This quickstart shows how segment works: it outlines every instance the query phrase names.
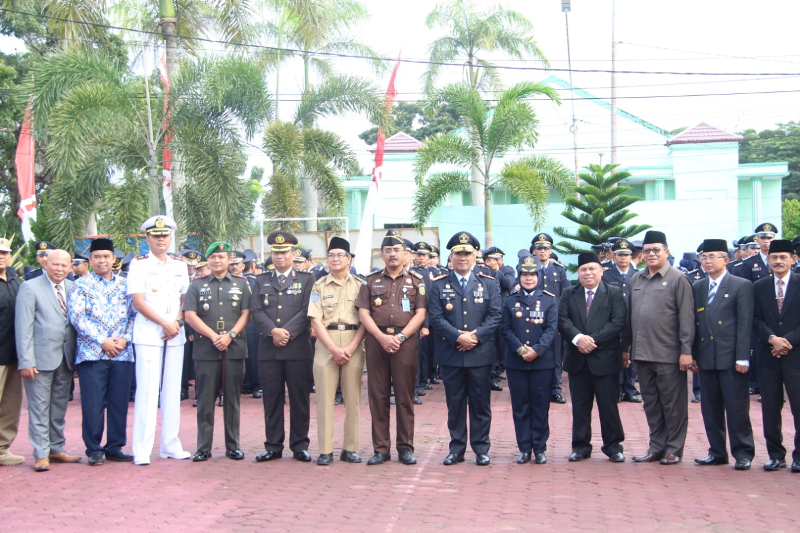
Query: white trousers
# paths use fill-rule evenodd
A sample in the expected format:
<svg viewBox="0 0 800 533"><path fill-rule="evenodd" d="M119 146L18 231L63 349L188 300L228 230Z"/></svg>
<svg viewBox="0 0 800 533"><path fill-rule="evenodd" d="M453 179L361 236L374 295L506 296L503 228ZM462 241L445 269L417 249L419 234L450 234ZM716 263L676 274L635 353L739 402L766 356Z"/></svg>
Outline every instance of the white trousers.
<svg viewBox="0 0 800 533"><path fill-rule="evenodd" d="M162 377L162 359L163 347L135 344L135 355L136 387L132 441L132 449L135 461L149 459L154 444L159 397L159 388ZM184 350L183 345L167 347L160 399L162 424L161 431L160 454L174 455L184 453L178 436L180 421L180 391Z"/></svg>

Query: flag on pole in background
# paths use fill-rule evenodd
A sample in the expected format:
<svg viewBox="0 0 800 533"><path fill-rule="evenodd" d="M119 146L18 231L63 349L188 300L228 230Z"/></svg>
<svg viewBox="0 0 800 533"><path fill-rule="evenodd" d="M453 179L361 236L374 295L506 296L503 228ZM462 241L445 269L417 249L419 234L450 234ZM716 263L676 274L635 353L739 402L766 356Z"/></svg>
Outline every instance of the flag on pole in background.
<svg viewBox="0 0 800 533"><path fill-rule="evenodd" d="M375 208L378 202L379 184L382 178L385 143L385 135L383 128L379 128L376 146L375 159L372 175L372 181L369 188L360 227L358 240L355 249L356 256L354 265L357 272L367 274L371 268L373 224ZM395 81L400 61L399 57L391 75L385 98L386 115L390 113L397 95L395 87Z"/></svg>
<svg viewBox="0 0 800 533"><path fill-rule="evenodd" d="M162 189L165 206L166 216L173 217L172 196L172 181L171 177L172 155L171 145L172 131L169 125L169 119L171 115L169 102L170 84L166 60L165 51L162 51L161 61L159 67L160 77L165 89L163 126L165 130L163 143L162 166Z"/></svg>
<svg viewBox="0 0 800 533"><path fill-rule="evenodd" d="M15 159L17 182L20 198L20 205L17 213L21 220L23 239L27 242L35 239L31 227L31 221L36 221L36 206L35 175L34 166L35 162L34 139L31 124L31 103L29 100L25 113L19 138Z"/></svg>

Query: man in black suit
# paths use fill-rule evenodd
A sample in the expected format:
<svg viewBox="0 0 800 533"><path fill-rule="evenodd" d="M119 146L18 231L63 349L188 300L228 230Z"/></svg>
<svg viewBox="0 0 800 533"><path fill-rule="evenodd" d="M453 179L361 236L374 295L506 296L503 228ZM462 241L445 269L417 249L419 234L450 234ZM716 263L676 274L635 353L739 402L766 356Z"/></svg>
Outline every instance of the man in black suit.
<svg viewBox="0 0 800 533"><path fill-rule="evenodd" d="M441 374L444 380L448 415L448 426L451 437L449 453L442 464L450 466L463 461L467 443L467 401L469 401L470 441L478 465L484 466L490 463L488 452L490 444L491 407L490 403L491 385L490 375L494 361L494 336L497 332L501 311L500 286L493 277L473 270L479 245L477 239L469 233L462 232L453 236L446 246L451 251L454 270L433 280L428 304L429 320Z"/></svg>
<svg viewBox="0 0 800 533"><path fill-rule="evenodd" d="M632 263L632 257L635 250L634 244L626 239L620 238L612 245L613 259L613 264L603 272L602 281L621 290L627 306L629 299L631 276L638 271ZM635 388L636 374L635 364L632 360L629 365L621 370L619 378L620 384L619 401L638 403L642 402L639 391Z"/></svg>
<svg viewBox="0 0 800 533"><path fill-rule="evenodd" d="M569 375L573 417L571 463L591 457L591 414L593 402L597 401L603 444L602 451L614 462L621 462L625 460L621 443L625 439L617 403L619 392L618 375L623 366L620 333L625 325L627 316L627 307L622 291L602 281L603 270L598 255L592 252L579 254L578 259L579 284L569 287L563 292L558 306L559 330L564 341L564 368ZM624 366L630 365L626 358Z"/></svg>
<svg viewBox="0 0 800 533"><path fill-rule="evenodd" d="M312 457L308 454L313 351L310 336L310 321L307 315L310 297L316 279L310 272L295 270L292 263L297 238L289 233L281 230L270 233L267 239L270 246L274 270L268 270L258 276L250 304L251 316L260 334L258 354L260 382L263 388L263 398L266 436L265 451L255 458L260 462L281 458L285 440L284 417L285 392L288 388L290 411L290 446L295 460L309 463Z"/></svg>
<svg viewBox="0 0 800 533"><path fill-rule="evenodd" d="M693 372L700 372L701 409L709 445L708 457L694 461L701 465L728 464L728 454L725 440L726 416L732 456L736 459L735 469L748 470L754 455L754 439L749 415L748 372L753 311L753 286L745 280L729 274L725 266L729 261L726 241L719 239L706 239L703 244L702 265L708 277L692 285L695 307L696 332L693 347Z"/></svg>
<svg viewBox="0 0 800 533"><path fill-rule="evenodd" d="M762 397L762 414L764 434L770 459L763 467L767 472L786 468L785 457L786 450L783 444L781 412L784 400L784 387L795 422L795 431L791 470L796 473L800 472L800 434L798 426L800 415L800 304L800 278L791 273L796 257L793 252L791 242L787 240L773 240L769 247L769 262L774 277L763 278L754 284L755 300L755 325L760 341L761 355L758 372Z"/></svg>

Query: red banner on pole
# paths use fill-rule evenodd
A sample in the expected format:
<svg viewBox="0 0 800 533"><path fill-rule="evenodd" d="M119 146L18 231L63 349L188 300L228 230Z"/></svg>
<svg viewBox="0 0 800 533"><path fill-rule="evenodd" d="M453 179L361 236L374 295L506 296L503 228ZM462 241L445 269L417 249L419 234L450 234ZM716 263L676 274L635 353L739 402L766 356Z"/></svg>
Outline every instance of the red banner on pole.
<svg viewBox="0 0 800 533"><path fill-rule="evenodd" d="M22 232L25 242L35 239L29 223L36 220L36 209L35 172L34 168L35 162L35 156L34 139L31 124L31 104L29 100L25 113L19 138L15 159L17 182L20 198L20 205L17 213L22 222Z"/></svg>
<svg viewBox="0 0 800 533"><path fill-rule="evenodd" d="M385 136L383 128L379 128L377 139L374 167L372 175L377 188L382 175L382 169L384 156L385 142ZM390 113L397 95L395 84L395 80L400 62L400 56L393 70L386 93L385 100L386 113L387 117Z"/></svg>
<svg viewBox="0 0 800 533"><path fill-rule="evenodd" d="M163 143L162 164L162 189L165 205L166 215L172 217L173 215L171 189L172 184L171 177L172 152L171 147L172 131L169 125L169 119L171 115L170 98L170 85L165 52L162 52L161 61L159 67L160 77L165 89L163 126L165 130Z"/></svg>

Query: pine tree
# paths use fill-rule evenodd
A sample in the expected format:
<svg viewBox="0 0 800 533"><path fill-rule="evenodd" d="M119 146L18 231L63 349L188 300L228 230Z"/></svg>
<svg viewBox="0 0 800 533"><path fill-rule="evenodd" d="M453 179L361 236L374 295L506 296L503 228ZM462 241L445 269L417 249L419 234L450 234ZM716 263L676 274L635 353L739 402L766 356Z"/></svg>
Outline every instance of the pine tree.
<svg viewBox="0 0 800 533"><path fill-rule="evenodd" d="M585 184L574 189L580 196L571 196L566 198L567 210L562 212L562 216L580 225L576 231L572 232L560 227L554 228L554 232L561 237L591 245L606 242L609 237L618 237L629 238L652 227L648 225L624 225L637 216L626 208L644 198L626 195L633 188L618 184L632 174L625 172L613 172L619 165L592 164L584 168L589 172L580 173L579 177ZM557 251L572 255L590 251L589 246L583 247L561 240L556 246Z"/></svg>

